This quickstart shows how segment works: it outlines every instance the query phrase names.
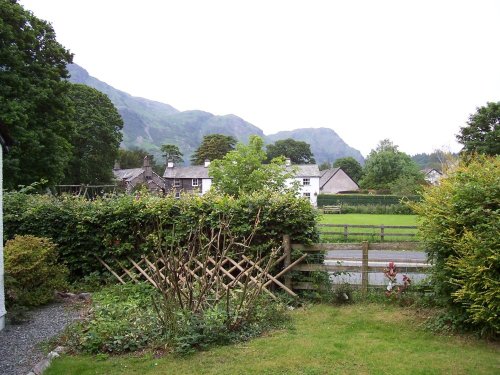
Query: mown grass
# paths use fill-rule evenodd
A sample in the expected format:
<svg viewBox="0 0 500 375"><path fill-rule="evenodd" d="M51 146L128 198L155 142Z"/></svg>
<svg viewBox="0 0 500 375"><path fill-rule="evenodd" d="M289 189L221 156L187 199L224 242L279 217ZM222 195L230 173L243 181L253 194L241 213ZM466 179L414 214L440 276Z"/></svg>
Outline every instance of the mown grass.
<svg viewBox="0 0 500 375"><path fill-rule="evenodd" d="M112 357L105 359L89 356L65 356L55 360L45 375L70 374L286 374L488 374L500 373L500 349L497 345L458 336L440 336L419 328L419 321L412 311L381 304L357 304L343 307L320 305L291 312L294 328L275 332L243 344L215 348L186 357L178 357L168 354L162 358L155 359L151 353L139 357L129 356Z"/></svg>
<svg viewBox="0 0 500 375"><path fill-rule="evenodd" d="M319 224L325 224L358 225L413 226L417 225L417 215L388 215L366 214L321 214L319 218ZM354 235L347 238L347 242L374 241L381 241L380 234L380 229L360 228L356 228L348 227L349 233L370 233L370 235ZM346 240L343 234L337 235L322 235L322 241L337 242L342 242ZM417 229L405 229L385 228L384 231L386 234L409 233L417 233ZM413 241L418 240L414 237L406 236L385 236L384 241ZM344 229L340 227L320 227L320 232L343 232Z"/></svg>

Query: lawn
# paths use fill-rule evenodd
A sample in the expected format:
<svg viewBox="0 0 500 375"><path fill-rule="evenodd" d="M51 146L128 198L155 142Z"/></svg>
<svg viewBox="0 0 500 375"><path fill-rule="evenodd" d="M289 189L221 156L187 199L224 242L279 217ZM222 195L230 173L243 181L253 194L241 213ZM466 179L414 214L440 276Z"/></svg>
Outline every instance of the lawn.
<svg viewBox="0 0 500 375"><path fill-rule="evenodd" d="M417 225L417 215L392 215L362 214L321 214L319 220L320 224L356 225L413 226ZM380 228L356 228L348 227L349 233L364 233L367 235L362 235L349 236L347 240L350 242L357 242L366 240L371 241L380 241ZM340 235L322 235L322 241L334 242L345 241L345 237L343 235L344 227L320 227L320 232L336 232ZM384 228L385 234L412 233L417 233L417 229L406 229ZM411 241L416 239L414 237L404 236L385 236L384 241Z"/></svg>
<svg viewBox="0 0 500 375"><path fill-rule="evenodd" d="M275 332L243 344L215 348L183 358L169 355L157 359L152 355L100 358L88 356L65 356L55 360L45 375L68 374L260 374L489 374L500 373L500 349L498 345L459 336L440 336L419 328L419 320L411 310L380 304L357 304L343 307L320 305L291 312L293 328Z"/></svg>

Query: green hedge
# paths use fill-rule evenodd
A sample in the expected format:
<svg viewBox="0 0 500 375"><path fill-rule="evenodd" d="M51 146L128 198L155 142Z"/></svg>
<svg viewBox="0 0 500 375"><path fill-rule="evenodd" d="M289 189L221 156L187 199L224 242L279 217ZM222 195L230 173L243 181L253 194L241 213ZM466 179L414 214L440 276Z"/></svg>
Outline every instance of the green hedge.
<svg viewBox="0 0 500 375"><path fill-rule="evenodd" d="M73 279L86 275L94 271L102 269L95 255L108 259L123 259L127 256L138 257L152 249L152 235L162 228L165 238L175 232L176 236L181 238L200 225L207 230L218 225L221 216L231 219L233 233L243 236L248 235L252 229L257 213L260 212L260 223L253 241L252 251L265 251L281 243L283 234L290 234L293 242L304 242L317 241L316 214L311 206L307 201L288 194L255 193L237 199L229 197L208 194L202 197L187 195L180 199L169 197L158 197L144 194L138 199L128 195L100 198L92 201L68 196L60 198L46 195L33 195L17 192L5 192L4 197L4 240L12 239L16 234L26 234L51 238L58 246L60 255L67 265Z"/></svg>
<svg viewBox="0 0 500 375"><path fill-rule="evenodd" d="M412 196L404 197L393 195L381 195L359 194L320 194L318 196L317 203L319 207L326 205L338 205L340 204L352 206L365 205L380 205L384 206L401 204L402 201L412 201L416 202L420 200L420 196Z"/></svg>

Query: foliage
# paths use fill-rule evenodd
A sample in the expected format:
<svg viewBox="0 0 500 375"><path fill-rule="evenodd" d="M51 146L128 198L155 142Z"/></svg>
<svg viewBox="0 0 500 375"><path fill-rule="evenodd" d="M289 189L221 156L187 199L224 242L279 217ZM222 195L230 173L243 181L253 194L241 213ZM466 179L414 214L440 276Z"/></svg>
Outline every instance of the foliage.
<svg viewBox="0 0 500 375"><path fill-rule="evenodd" d="M253 241L253 251L267 252L281 243L283 234L289 233L293 241L305 243L317 240L316 221L315 211L306 200L295 197L291 194L283 194L267 192L257 192L236 198L207 193L203 197L187 195L178 200L171 196L160 197L143 194L139 199L126 195L100 198L90 201L81 198L68 196L58 197L17 192L5 192L4 197L4 235L7 240L18 234L28 234L49 237L58 245L59 253L70 268L72 279L103 269L96 260L95 255L99 255L106 259L115 257L123 261L128 255L137 258L151 250L152 245L148 236L155 232L159 222L168 235L174 226L179 236L187 236L191 228L195 227L202 216L206 218L205 225L209 228L218 226L220 215L225 215L232 218L231 223L234 232L243 235L251 232L253 221L260 209L260 223Z"/></svg>
<svg viewBox="0 0 500 375"><path fill-rule="evenodd" d="M14 239L7 241L4 250L5 261L6 289L7 305L29 306L29 307L42 305L52 300L55 289L66 287L66 280L68 273L67 267L58 262L58 256L56 246L53 242L46 238L40 238L32 236L16 236Z"/></svg>
<svg viewBox="0 0 500 375"><path fill-rule="evenodd" d="M498 250L500 246L500 178L500 156L492 157L478 156L462 162L454 171L449 171L447 179L442 179L440 185L429 189L424 193L422 202L414 205L414 209L421 217L420 232L428 250L429 256L433 264L432 273L432 281L437 297L448 309L448 313L456 321L464 322L466 327L478 330L484 334L495 335L500 331L500 254Z"/></svg>
<svg viewBox="0 0 500 375"><path fill-rule="evenodd" d="M416 201L420 200L420 196L414 195L408 196L404 198L394 195L384 195L362 194L320 194L318 197L318 206L320 207L326 205L336 205L341 204L342 206L347 205L351 206L364 205L378 205L383 206L400 204L406 201Z"/></svg>
<svg viewBox="0 0 500 375"><path fill-rule="evenodd" d="M325 162L321 163L318 167L320 171L327 170L331 168L331 164L328 162Z"/></svg>
<svg viewBox="0 0 500 375"><path fill-rule="evenodd" d="M293 173L286 170L283 158L278 158L274 159L268 164L263 164L266 158L266 154L263 150L263 140L257 136L251 136L248 146L238 142L236 149L226 154L223 159L213 161L209 167L209 176L212 177L212 185L216 192L230 195L235 197L257 191L266 191L285 192L292 189L286 185L286 179L293 177Z"/></svg>
<svg viewBox="0 0 500 375"><path fill-rule="evenodd" d="M333 168L340 168L352 179L357 183L361 178L363 173L363 169L361 165L357 160L352 157L343 157L345 158L340 158L336 160L333 164Z"/></svg>
<svg viewBox="0 0 500 375"><path fill-rule="evenodd" d="M75 130L70 139L73 149L72 157L66 171L64 181L70 184L79 184L84 183L88 184L109 183L112 179L112 169L117 156L118 150L122 137L121 130L123 126L123 122L117 110L106 95L94 89L82 84L71 84L68 95L74 109L73 114L73 120L75 124Z"/></svg>
<svg viewBox="0 0 500 375"><path fill-rule="evenodd" d="M171 161L176 164L178 164L183 163L183 159L182 157L183 155L179 149L178 146L171 144L164 144L161 146L162 156L165 158L166 162Z"/></svg>
<svg viewBox="0 0 500 375"><path fill-rule="evenodd" d="M433 152L429 154L425 153L420 153L415 155L411 157L413 161L419 165L420 169L435 169L443 173L450 165L450 164L454 165L458 157L458 154L438 149Z"/></svg>
<svg viewBox="0 0 500 375"><path fill-rule="evenodd" d="M221 159L230 151L234 150L234 147L237 141L233 136L229 136L221 134L212 134L204 136L201 144L196 151L192 154L191 161L192 165L202 165L206 159L207 160L213 161L216 160Z"/></svg>
<svg viewBox="0 0 500 375"><path fill-rule="evenodd" d="M500 155L500 102L488 102L486 106L478 107L475 113L470 115L466 127L461 127L460 134L457 135L457 140L464 146L462 151L466 153L476 153L490 155Z"/></svg>
<svg viewBox="0 0 500 375"><path fill-rule="evenodd" d="M145 156L149 156L150 164L155 172L160 175L163 175L164 169L164 165L157 163L152 155L148 155L148 151L138 148L129 149L118 149L118 163L120 168L124 169L139 168L143 166Z"/></svg>
<svg viewBox="0 0 500 375"><path fill-rule="evenodd" d="M293 164L315 164L316 162L313 155L309 144L305 142L301 141L297 141L291 138L283 140L277 140L274 144L270 144L266 146L267 152L267 161L271 162L274 158L282 157L289 158Z"/></svg>
<svg viewBox="0 0 500 375"><path fill-rule="evenodd" d="M4 159L4 183L6 188L14 188L21 184L26 184L45 178L52 184L60 182L64 175L64 171L71 156L71 146L69 138L73 131L70 115L68 99L66 93L70 84L63 80L67 75L66 65L72 61L71 53L56 41L54 30L50 24L36 17L13 0L0 0L0 122L7 126L15 143Z"/></svg>
<svg viewBox="0 0 500 375"><path fill-rule="evenodd" d="M371 151L366 161L362 178L359 182L360 186L364 188L377 189L384 189L395 188L394 183L401 190L402 181L410 181L409 185L404 187L405 192L411 191L413 194L418 190L419 186L425 183L423 176L417 164L413 162L409 155L399 151L397 146L393 144L390 140L386 139L380 142L376 149Z"/></svg>

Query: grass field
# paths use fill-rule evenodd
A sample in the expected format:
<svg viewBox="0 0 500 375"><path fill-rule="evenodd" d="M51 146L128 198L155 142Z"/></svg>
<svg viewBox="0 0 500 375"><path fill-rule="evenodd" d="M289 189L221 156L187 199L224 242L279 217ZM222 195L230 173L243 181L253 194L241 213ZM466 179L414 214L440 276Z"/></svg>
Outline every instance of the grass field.
<svg viewBox="0 0 500 375"><path fill-rule="evenodd" d="M417 215L386 215L364 214L321 214L319 222L321 224L358 225L411 226L417 225ZM380 241L380 229L364 228L352 228L348 228L349 233L369 233L366 235L359 235L349 236L347 241L352 242L357 242L366 240L371 241ZM320 232L336 232L340 234L336 235L322 235L322 241L334 242L345 241L343 234L344 228L340 227L329 227L331 228L320 227ZM410 233L417 233L417 229L403 229L385 228L384 231L387 234ZM403 236L386 236L383 241L408 241L415 240L415 237Z"/></svg>
<svg viewBox="0 0 500 375"><path fill-rule="evenodd" d="M155 358L150 354L137 357L125 356L102 358L87 356L65 356L55 360L45 375L80 374L272 374L466 374L498 374L500 369L500 346L470 338L437 335L419 328L421 320L411 310L380 304L356 304L343 307L320 305L291 312L293 328L275 332L243 344L215 348L183 358L167 355L161 358Z"/></svg>

